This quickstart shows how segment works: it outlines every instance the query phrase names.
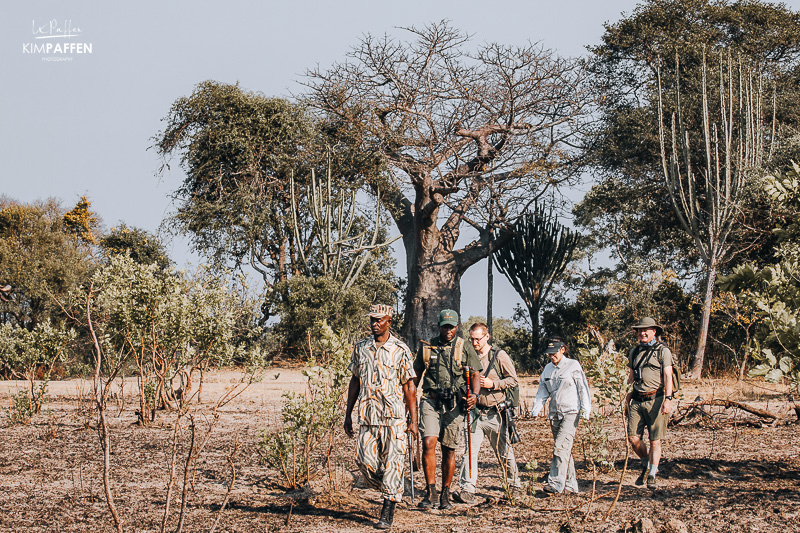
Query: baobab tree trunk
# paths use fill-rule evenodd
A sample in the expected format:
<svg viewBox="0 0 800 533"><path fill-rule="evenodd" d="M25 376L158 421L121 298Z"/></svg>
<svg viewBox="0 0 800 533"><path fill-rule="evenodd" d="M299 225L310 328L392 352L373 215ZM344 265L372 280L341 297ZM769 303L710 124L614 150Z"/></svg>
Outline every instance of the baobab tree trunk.
<svg viewBox="0 0 800 533"><path fill-rule="evenodd" d="M715 283L717 268L717 264L709 264L707 268L706 290L703 303L697 350L690 369L686 376L688 379L699 379L701 376L708 335L709 326L713 300L713 291Z"/></svg>
<svg viewBox="0 0 800 533"><path fill-rule="evenodd" d="M461 296L460 281L462 273L456 267L456 261L451 254L442 254L442 257L436 256L431 260L414 267L414 271L410 272L408 278L409 282L405 304L405 319L401 332L401 336L414 351L418 348L420 340L425 340L438 334L438 315L444 309L454 309L460 314L460 304Z"/></svg>

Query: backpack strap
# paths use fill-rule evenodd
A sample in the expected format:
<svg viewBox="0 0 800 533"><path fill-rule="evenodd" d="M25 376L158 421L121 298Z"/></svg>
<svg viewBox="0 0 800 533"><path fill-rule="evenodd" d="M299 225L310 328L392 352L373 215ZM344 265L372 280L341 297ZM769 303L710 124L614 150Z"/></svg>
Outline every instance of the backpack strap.
<svg viewBox="0 0 800 533"><path fill-rule="evenodd" d="M652 347L642 347L641 344L636 346L634 349L634 357L640 353L644 352L644 355L641 356L636 364L634 364L632 368L636 370L640 369L643 365L646 357L648 363L652 356L653 352L657 353L659 357L662 357L662 350L665 345L661 341L657 341ZM663 370L663 358L661 366Z"/></svg>
<svg viewBox="0 0 800 533"><path fill-rule="evenodd" d="M497 350L493 345L492 350L492 354L486 369L484 373L484 377L488 377L488 374L496 361L499 350ZM502 374L500 370L500 366L498 362L497 369L498 375L500 375L502 380Z"/></svg>
<svg viewBox="0 0 800 533"><path fill-rule="evenodd" d="M463 354L464 340L462 337L457 337L455 344L454 349L452 353L454 358L458 365L458 369L459 373L463 368L464 364L463 358Z"/></svg>

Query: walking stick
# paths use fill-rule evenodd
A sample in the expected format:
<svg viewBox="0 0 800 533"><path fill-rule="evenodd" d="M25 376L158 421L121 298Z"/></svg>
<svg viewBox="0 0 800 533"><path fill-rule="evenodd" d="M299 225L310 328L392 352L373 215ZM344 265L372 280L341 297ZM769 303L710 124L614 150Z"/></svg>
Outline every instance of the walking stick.
<svg viewBox="0 0 800 533"><path fill-rule="evenodd" d="M471 440L471 410L467 403L467 410L465 418L465 431L467 435L467 445L469 468L469 477L472 479ZM470 375L471 370L470 367L465 367L467 380L466 389L466 397L469 401L471 384Z"/></svg>

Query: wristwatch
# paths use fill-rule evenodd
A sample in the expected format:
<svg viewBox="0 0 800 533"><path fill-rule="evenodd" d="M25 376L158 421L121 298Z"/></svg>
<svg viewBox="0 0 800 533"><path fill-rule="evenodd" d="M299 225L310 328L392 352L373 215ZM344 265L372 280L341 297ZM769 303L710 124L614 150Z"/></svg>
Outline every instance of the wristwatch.
<svg viewBox="0 0 800 533"><path fill-rule="evenodd" d="M673 399L673 396L671 395L669 395L664 397L666 398L664 399L671 400Z"/></svg>

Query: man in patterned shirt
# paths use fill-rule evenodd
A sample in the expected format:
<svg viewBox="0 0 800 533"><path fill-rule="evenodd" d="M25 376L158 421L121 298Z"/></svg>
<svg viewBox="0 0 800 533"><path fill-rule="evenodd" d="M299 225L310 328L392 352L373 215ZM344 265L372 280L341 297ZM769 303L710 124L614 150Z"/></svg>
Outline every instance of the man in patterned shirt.
<svg viewBox="0 0 800 533"><path fill-rule="evenodd" d="M416 440L418 436L418 416L416 398L415 374L410 350L406 344L390 333L393 311L389 305L373 305L369 313L372 336L356 343L349 369L353 375L349 383L344 425L344 429L348 436L354 436L351 414L357 400L359 404L358 414L359 428L357 451L357 463L368 485L380 491L383 497L383 504L379 521L374 525L378 529L389 529L392 524L396 503L402 501L403 491L403 475L407 445L406 433L410 433ZM410 415L410 424L406 420L406 410Z"/></svg>

